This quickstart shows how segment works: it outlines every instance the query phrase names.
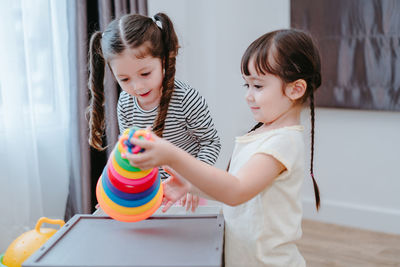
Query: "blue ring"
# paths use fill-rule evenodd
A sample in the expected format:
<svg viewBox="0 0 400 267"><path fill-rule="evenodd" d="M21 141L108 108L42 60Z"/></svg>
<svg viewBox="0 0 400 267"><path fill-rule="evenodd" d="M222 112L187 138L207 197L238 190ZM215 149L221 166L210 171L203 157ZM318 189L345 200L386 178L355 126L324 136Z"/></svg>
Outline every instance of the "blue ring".
<svg viewBox="0 0 400 267"><path fill-rule="evenodd" d="M160 179L158 178L156 183L153 183L157 185L157 189L155 190L150 194L144 198L136 200L126 200L118 197L111 192L103 180L105 180L103 176L102 178L102 183L104 191L111 201L121 206L128 207L138 207L144 205L153 199L157 193L161 183L160 184Z"/></svg>
<svg viewBox="0 0 400 267"><path fill-rule="evenodd" d="M120 190L114 187L109 179L107 172L108 165L107 164L103 171L102 176L103 178L104 176L103 183L103 188L108 188L113 194L119 198L127 200L136 200L144 198L151 194L154 191L158 184L155 182L147 189L141 192L137 193L127 193ZM160 180L160 173L158 173L158 177L155 179Z"/></svg>

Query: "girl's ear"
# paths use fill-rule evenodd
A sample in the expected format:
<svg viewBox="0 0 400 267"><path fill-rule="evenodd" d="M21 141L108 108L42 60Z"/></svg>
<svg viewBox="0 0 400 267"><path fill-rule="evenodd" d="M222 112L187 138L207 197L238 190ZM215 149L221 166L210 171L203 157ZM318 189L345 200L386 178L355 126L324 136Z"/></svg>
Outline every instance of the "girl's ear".
<svg viewBox="0 0 400 267"><path fill-rule="evenodd" d="M290 98L293 101L295 101L299 99L304 95L306 91L307 85L306 81L303 79L299 79L287 85L285 91L286 96Z"/></svg>

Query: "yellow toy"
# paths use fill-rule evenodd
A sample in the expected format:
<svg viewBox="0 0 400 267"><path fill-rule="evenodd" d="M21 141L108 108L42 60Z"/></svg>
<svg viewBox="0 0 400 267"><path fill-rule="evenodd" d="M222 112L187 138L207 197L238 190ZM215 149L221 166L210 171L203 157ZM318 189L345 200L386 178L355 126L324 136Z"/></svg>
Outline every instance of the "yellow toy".
<svg viewBox="0 0 400 267"><path fill-rule="evenodd" d="M42 223L55 224L61 227L66 223L62 220L55 220L44 217L41 217L36 224L35 229L24 233L14 240L7 249L2 259L0 257L0 266L13 267L21 267L22 263L32 254L44 244L58 229L46 228L41 228Z"/></svg>

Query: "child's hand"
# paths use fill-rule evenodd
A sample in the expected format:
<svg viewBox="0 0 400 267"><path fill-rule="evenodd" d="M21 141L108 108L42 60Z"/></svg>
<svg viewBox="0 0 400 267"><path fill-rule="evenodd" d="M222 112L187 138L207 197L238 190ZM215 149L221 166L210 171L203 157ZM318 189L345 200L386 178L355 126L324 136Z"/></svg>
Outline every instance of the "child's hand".
<svg viewBox="0 0 400 267"><path fill-rule="evenodd" d="M167 167L164 167L164 169L169 175L170 173L170 177L163 182L163 187L164 193L163 202L164 208L163 206L162 212L166 212L175 202L179 200L189 192L190 190L191 184L186 181L177 173L171 168Z"/></svg>
<svg viewBox="0 0 400 267"><path fill-rule="evenodd" d="M189 210L191 207L191 211L194 212L197 208L199 204L199 199L200 199L198 195L190 194L192 193L187 193L181 200L181 204L182 206L186 206L186 210Z"/></svg>
<svg viewBox="0 0 400 267"><path fill-rule="evenodd" d="M143 170L149 169L160 166L164 165L168 165L169 162L167 161L171 159L170 152L175 148L172 144L165 140L159 137L149 130L151 141L142 139L132 138L130 140L131 143L144 149L144 152L136 154L128 153L124 154L123 157L129 160L130 164Z"/></svg>

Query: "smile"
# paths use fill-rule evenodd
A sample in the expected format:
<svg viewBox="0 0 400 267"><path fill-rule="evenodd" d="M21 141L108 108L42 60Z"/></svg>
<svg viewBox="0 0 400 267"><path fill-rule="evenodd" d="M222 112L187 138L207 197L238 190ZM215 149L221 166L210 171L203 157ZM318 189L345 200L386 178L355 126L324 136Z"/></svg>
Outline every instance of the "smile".
<svg viewBox="0 0 400 267"><path fill-rule="evenodd" d="M141 97L145 97L149 95L151 91L149 91L143 94L139 94Z"/></svg>

